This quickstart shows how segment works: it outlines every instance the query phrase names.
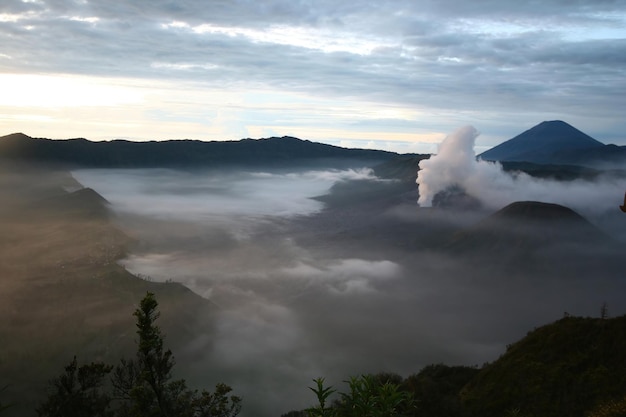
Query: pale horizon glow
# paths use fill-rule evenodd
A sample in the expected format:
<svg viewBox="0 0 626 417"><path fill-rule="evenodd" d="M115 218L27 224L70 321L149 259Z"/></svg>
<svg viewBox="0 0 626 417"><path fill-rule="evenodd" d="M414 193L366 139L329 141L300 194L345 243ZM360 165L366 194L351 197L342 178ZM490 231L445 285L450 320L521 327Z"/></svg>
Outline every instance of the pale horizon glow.
<svg viewBox="0 0 626 417"><path fill-rule="evenodd" d="M45 137L53 139L65 139L83 137L96 141L108 141L118 139L137 141L188 139L212 141L279 136L292 136L348 148L385 149L401 153L420 152L432 152L445 135L437 132L409 133L405 132L390 132L380 128L375 131L343 131L324 124L324 120L335 114L355 121L372 119L409 120L419 116L417 111L392 106L380 107L373 103L333 103L303 94L290 94L260 90L255 92L198 90L191 83L175 84L161 82L154 86L142 80L125 79L121 80L95 77L54 75L0 74L0 80L8 86L0 98L0 108L6 109L0 117L0 123L10 122L16 126L24 125L25 129L0 134L21 132L33 137ZM256 113L281 110L292 113L292 119L278 119L279 125L248 124L239 129L239 135L228 134L231 125L237 124L238 113L246 110L246 103L255 103ZM159 115L159 131L156 135L142 120L148 111ZM202 114L202 106L218 106L222 109L211 124L202 121L212 113ZM309 119L314 111L319 119L310 127L297 126L298 113L302 119ZM179 118L187 118L185 134L179 132ZM157 110L158 103L169 106L172 113ZM106 125L98 121L104 117L111 119ZM93 132L91 136L84 135L85 131Z"/></svg>

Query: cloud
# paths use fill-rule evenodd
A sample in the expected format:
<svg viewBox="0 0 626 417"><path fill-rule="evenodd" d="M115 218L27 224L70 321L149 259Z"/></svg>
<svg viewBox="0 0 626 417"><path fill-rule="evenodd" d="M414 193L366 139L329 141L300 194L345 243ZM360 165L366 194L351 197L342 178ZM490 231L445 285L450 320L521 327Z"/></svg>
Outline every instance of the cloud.
<svg viewBox="0 0 626 417"><path fill-rule="evenodd" d="M398 133L396 121L405 135L421 129L439 134L451 130L451 126L485 120L480 130L493 137L492 123L533 125L553 114L585 130L589 126L604 126L607 135L623 140L616 132L625 127L619 112L623 88L624 2L579 2L571 4L556 0L539 4L532 3L481 1L468 5L458 0L381 3L355 2L344 6L325 1L308 4L283 1L237 2L228 3L191 0L176 3L156 1L138 8L128 3L77 2L60 0L35 2L6 2L2 5L0 32L4 40L0 66L1 73L62 74L130 80L156 92L170 84L182 90L211 92L199 100L212 102L203 107L228 113L230 100L213 103L209 98L216 91L267 91L273 95L291 95L292 103L276 109L260 109L257 102L241 101L244 112L228 114L232 124L222 126L221 135L231 140L246 132L245 125L286 128L285 119L300 132L326 123L346 136L332 135L326 139L355 138L346 132L368 133L371 129L349 123L362 114L359 103L421 113L407 126L405 119L367 115L382 133ZM144 105L173 118L182 137L203 138L200 126L190 124L181 113L198 112L199 103L184 105L164 92L158 100L147 98ZM332 103L348 103L347 112L333 112L323 117L315 117ZM155 128L151 136L134 129L132 134L142 138L153 138L164 129ZM290 111L296 101L310 106L304 113ZM319 97L323 101L313 106L303 96ZM156 126L163 122L159 117L149 120ZM146 130L146 119L135 122ZM125 105L127 115L134 107L132 103ZM454 115L454 119L440 114L445 111ZM212 119L205 120L204 132ZM90 136L87 130L78 136ZM97 117L90 125L98 125Z"/></svg>
<svg viewBox="0 0 626 417"><path fill-rule="evenodd" d="M430 206L434 197L438 192L443 191L448 187L454 185L459 185L463 186L465 182L480 174L477 170L478 165L474 162L475 156L473 148L475 139L479 134L471 125L459 129L449 136L440 144L436 155L428 159L420 161L416 183L419 185L419 198L418 203L423 206Z"/></svg>
<svg viewBox="0 0 626 417"><path fill-rule="evenodd" d="M283 273L291 277L296 277L300 279L306 279L307 286L316 285L324 285L331 293L339 295L344 294L350 294L367 293L376 291L376 283L385 281L397 277L400 271L400 266L390 261L371 261L360 259L342 259L320 267L316 267L312 265L300 262L294 266L282 269Z"/></svg>
<svg viewBox="0 0 626 417"><path fill-rule="evenodd" d="M318 194L320 190L346 178L372 177L369 170L244 173L191 173L168 170L93 170L74 173L80 181L102 193L114 205L118 225L138 241L122 264L129 270L157 281L176 280L216 304L213 331L201 335L185 350L175 353L190 385L206 388L219 381L230 384L244 400L243 416L275 416L311 405L315 401L308 389L312 378L323 376L335 387L351 375L389 370L407 376L432 363L473 365L496 359L506 344L522 337L529 329L560 317L563 311L592 316L604 301L619 310L624 292L612 279L623 276L605 265L600 268L584 259L579 264L553 265L533 276L523 268L505 271L467 264L446 254L403 247L397 242L432 239L433 234L452 233L478 220L474 217L433 210L421 211L411 202L382 213L351 207L348 213L310 213L308 207L288 202L289 211L280 215L279 202ZM471 177L484 166L471 167L474 128L465 127L444 148L464 170L457 175ZM434 158L432 168L443 170L444 166ZM249 207L264 215L249 215Z"/></svg>

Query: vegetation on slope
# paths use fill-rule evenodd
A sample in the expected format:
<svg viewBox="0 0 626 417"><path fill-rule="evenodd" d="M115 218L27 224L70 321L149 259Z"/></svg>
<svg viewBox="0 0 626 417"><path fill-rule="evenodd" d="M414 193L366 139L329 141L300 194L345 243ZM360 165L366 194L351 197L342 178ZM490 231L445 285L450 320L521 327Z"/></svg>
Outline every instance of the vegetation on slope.
<svg viewBox="0 0 626 417"><path fill-rule="evenodd" d="M241 408L241 398L227 395L233 390L225 384L217 383L215 393L188 389L184 379L173 380L172 375L174 364L174 358L171 350L164 348L164 338L156 322L159 317L158 304L153 293L147 293L134 313L138 335L136 356L132 359L123 359L115 368L100 361L78 367L76 358L65 368L65 372L53 381L53 392L36 408L39 417L80 417L85 416L108 417L233 417L237 415ZM111 392L105 388L107 375L112 371Z"/></svg>
<svg viewBox="0 0 626 417"><path fill-rule="evenodd" d="M341 391L325 384L323 379L314 379L315 385L310 388L317 397L317 404L305 410L286 413L281 417L323 417L378 416L428 417L502 417L513 416L536 417L625 417L626 410L626 316L607 319L607 308L603 306L600 318L567 317L534 330L521 340L507 347L507 351L498 360L479 369L465 366L429 365L416 374L403 378L394 374L361 375L347 380L348 391Z"/></svg>
<svg viewBox="0 0 626 417"><path fill-rule="evenodd" d="M0 411L25 415L47 378L68 359L68 352L78 353L82 359L110 362L129 352L134 345L128 331L130 323L127 313L139 297L148 291L156 293L163 304L164 328L174 341L183 342L198 329L194 317L211 317L197 312L211 306L180 285L145 282L127 273L115 262L123 255L128 238L110 223L104 201L91 190L78 190L79 185L66 173L33 170L4 164L0 181L0 190L3 203L0 207L0 315L0 386L10 385L0 392ZM359 377L350 380L348 392L329 407L338 411L354 400L357 391L363 400L404 392L401 400L416 406L397 409L401 416L503 416L507 415L605 417L623 416L626 390L626 317L594 319L567 317L552 324L537 329L510 347L501 358L481 369L432 365L405 379L398 376ZM70 364L67 373L79 375L81 367ZM105 373L106 368L94 368L95 372Z"/></svg>
<svg viewBox="0 0 626 417"><path fill-rule="evenodd" d="M111 223L105 201L93 191L82 189L69 173L17 164L2 164L0 170L0 294L0 387L7 387L2 393L0 402L13 404L4 414L19 416L28 415L33 403L38 400L48 378L68 360L68 352L72 352L84 359L114 361L133 350L132 319L127 313L148 290L158 295L165 315L163 327L177 344L175 348L187 342L200 331L211 334L212 305L181 285L150 282L133 276L116 263L124 255L130 239Z"/></svg>
<svg viewBox="0 0 626 417"><path fill-rule="evenodd" d="M474 415L483 417L502 416L513 410L519 410L519 415L543 417L560 416L581 417L602 404L622 399L626 390L626 316L609 319L599 318L566 317L554 323L544 326L533 331L520 341L509 346L505 354L496 361L484 367L480 372L462 391L461 395L464 406Z"/></svg>

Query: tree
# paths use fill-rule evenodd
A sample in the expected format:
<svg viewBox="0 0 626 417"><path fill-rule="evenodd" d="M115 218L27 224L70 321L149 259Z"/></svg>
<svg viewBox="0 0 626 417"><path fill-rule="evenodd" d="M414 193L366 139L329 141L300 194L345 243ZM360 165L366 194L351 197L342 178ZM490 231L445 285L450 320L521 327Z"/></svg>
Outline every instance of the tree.
<svg viewBox="0 0 626 417"><path fill-rule="evenodd" d="M39 417L81 417L85 416L102 417L112 416L109 406L112 398L101 390L105 378L113 368L103 363L93 363L79 367L75 355L73 359L65 369L65 373L51 382L55 391L36 410Z"/></svg>
<svg viewBox="0 0 626 417"><path fill-rule="evenodd" d="M117 367L96 363L78 367L76 357L65 369L65 373L53 381L55 391L38 407L37 412L40 417L82 417L86 416L101 417L235 417L241 409L241 398L228 395L233 390L227 385L218 383L214 392L192 390L187 387L185 380L172 380L172 372L175 362L172 352L164 347L164 338L159 327L155 323L159 317L158 304L153 293L147 293L134 313L138 336L136 357L132 359L122 359ZM106 393L103 389L104 377L114 369L111 380L113 395Z"/></svg>
<svg viewBox="0 0 626 417"><path fill-rule="evenodd" d="M159 328L154 322L161 316L157 309L158 305L153 293L148 293L141 301L140 306L133 314L136 318L137 333L139 337L136 358L132 360L123 360L115 369L113 380L113 384L117 396L124 400L120 409L123 415L134 416L170 416L174 410L173 402L177 399L168 394L168 384L174 364L174 359L171 351L163 349L163 337ZM175 397L183 394L179 391Z"/></svg>
<svg viewBox="0 0 626 417"><path fill-rule="evenodd" d="M160 314L157 309L158 305L153 293L149 293L141 300L140 307L133 313L137 320L138 347L136 358L132 360L123 360L114 372L113 384L117 397L122 400L119 409L119 417L235 417L241 409L241 398L227 395L233 390L225 384L217 384L214 393L187 389L185 380L172 380L172 369L175 363L172 351L164 349L163 338L160 329L155 323Z"/></svg>
<svg viewBox="0 0 626 417"><path fill-rule="evenodd" d="M607 319L608 317L608 304L605 302L604 301L601 307L600 316L601 319Z"/></svg>

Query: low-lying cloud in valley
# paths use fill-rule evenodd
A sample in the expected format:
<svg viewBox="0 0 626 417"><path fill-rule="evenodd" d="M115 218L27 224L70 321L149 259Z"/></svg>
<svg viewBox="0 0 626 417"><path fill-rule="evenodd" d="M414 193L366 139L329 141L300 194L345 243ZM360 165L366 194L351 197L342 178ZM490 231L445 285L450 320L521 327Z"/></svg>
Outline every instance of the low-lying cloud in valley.
<svg viewBox="0 0 626 417"><path fill-rule="evenodd" d="M101 193L113 206L118 224L138 242L122 264L130 271L156 281L179 281L218 306L213 334L200 335L187 351L174 353L193 362L187 369L189 381L205 387L220 380L229 384L244 398L243 416L277 416L293 409L302 409L315 401L307 387L313 378L323 376L335 386L350 376L368 372L391 371L406 376L431 363L476 365L497 358L505 346L525 334L530 328L561 317L565 310L573 314L596 315L604 301L616 310L620 309L622 297L612 271L597 273L592 282L581 276L572 277L565 286L559 277L527 276L523 270L500 276L497 269L477 268L446 252L393 246L387 242L416 239L444 222L451 231L471 225L477 215L455 214L450 222L447 214L401 202L375 213L354 205L345 212L325 213L323 204L310 198L326 193L335 182L352 179L377 180L369 169L360 170L288 172L186 172L167 170L81 170L73 173L77 180ZM553 190L553 197L575 192L584 185L543 182L521 176L505 179L498 165L473 161L474 128L465 128L450 136L438 155L422 163L424 176L420 184L421 204L426 205L441 188L455 182L495 210L508 199L519 200ZM591 194L602 205L613 183L597 183ZM452 160L459 171L440 176ZM568 191L556 191L557 185ZM437 184L435 178L447 179Z"/></svg>

